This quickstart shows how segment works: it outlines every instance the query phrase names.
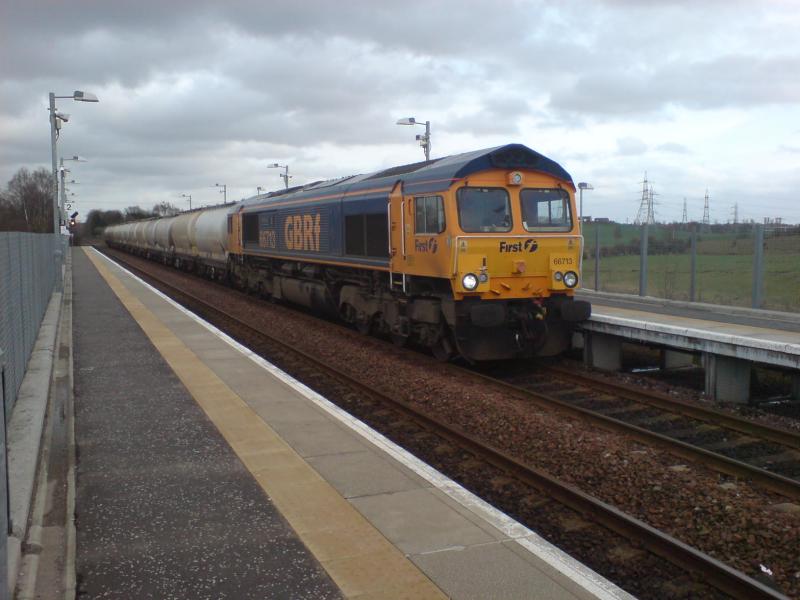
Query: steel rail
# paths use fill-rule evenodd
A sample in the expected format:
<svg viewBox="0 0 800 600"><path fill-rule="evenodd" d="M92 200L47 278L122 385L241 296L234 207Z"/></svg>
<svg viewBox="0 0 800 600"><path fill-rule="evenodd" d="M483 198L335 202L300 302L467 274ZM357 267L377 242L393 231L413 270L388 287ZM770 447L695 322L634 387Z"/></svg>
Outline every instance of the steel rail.
<svg viewBox="0 0 800 600"><path fill-rule="evenodd" d="M497 386L523 399L530 400L545 408L555 408L593 422L600 426L613 431L623 433L645 444L657 446L688 460L701 463L723 473L742 479L749 479L770 490L792 499L800 500L800 481L792 479L690 444L644 428L570 403L548 394L535 391L466 369L454 367L463 373L467 373Z"/></svg>
<svg viewBox="0 0 800 600"><path fill-rule="evenodd" d="M550 365L543 370L561 379L613 394L630 401L649 405L713 424L722 426L750 436L773 442L800 451L800 433L773 427L759 423L709 407L705 407L671 397L665 394L621 383L605 381L581 372Z"/></svg>
<svg viewBox="0 0 800 600"><path fill-rule="evenodd" d="M394 397L341 371L327 362L294 347L276 337L209 303L205 300L117 257L113 258L169 289L177 296L182 296L210 311L261 337L304 360L327 374L391 405L414 420L435 430L440 434L464 446L473 453L487 458L490 463L513 475L526 484L544 491L559 502L581 514L592 518L607 528L628 539L641 544L650 551L682 569L696 573L717 589L735 598L745 600L769 599L776 600L789 600L786 596L722 562L586 493L571 485L557 480L544 471L524 463L452 425L423 412L404 401Z"/></svg>

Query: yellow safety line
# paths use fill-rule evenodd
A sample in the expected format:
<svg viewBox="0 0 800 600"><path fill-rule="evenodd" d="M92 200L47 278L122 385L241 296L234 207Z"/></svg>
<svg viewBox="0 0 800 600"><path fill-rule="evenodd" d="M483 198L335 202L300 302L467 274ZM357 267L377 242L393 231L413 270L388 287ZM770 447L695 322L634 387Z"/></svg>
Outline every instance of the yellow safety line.
<svg viewBox="0 0 800 600"><path fill-rule="evenodd" d="M111 288L250 472L301 539L348 598L445 598L441 590L375 528L301 457L126 287L94 252L84 251Z"/></svg>

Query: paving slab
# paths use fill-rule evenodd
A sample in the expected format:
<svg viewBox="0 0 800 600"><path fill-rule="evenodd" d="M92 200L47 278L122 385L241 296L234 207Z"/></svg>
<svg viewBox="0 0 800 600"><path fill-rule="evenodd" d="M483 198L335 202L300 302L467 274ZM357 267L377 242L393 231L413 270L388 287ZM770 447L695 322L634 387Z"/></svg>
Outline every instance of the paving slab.
<svg viewBox="0 0 800 600"><path fill-rule="evenodd" d="M298 420L298 414L294 413L289 417L277 417L269 422L275 429L294 449L301 456L306 458L316 456L334 454L346 452L356 452L365 450L365 444L333 422L305 422Z"/></svg>
<svg viewBox="0 0 800 600"><path fill-rule="evenodd" d="M376 453L367 451L347 452L309 457L308 461L311 466L346 498L352 498L412 490L420 487L419 477L411 478Z"/></svg>
<svg viewBox="0 0 800 600"><path fill-rule="evenodd" d="M498 537L493 536L456 511L447 503L426 489L416 489L407 491L352 498L351 502L400 549L406 553L412 555L485 544L497 541Z"/></svg>
<svg viewBox="0 0 800 600"><path fill-rule="evenodd" d="M576 600L580 597L565 591L562 583L555 581L538 569L533 568L515 552L499 542L484 546L453 549L413 556L413 561L425 570L435 571L442 574L437 580L444 591L453 597L472 600L482 600L489 598L496 600L516 600L524 598L534 598L538 600Z"/></svg>

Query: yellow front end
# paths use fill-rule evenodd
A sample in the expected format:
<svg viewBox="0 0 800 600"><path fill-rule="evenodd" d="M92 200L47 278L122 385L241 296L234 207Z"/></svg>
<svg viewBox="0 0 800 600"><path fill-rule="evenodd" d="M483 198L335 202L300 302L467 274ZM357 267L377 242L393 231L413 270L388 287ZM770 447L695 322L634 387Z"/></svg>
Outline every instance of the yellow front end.
<svg viewBox="0 0 800 600"><path fill-rule="evenodd" d="M571 296L580 284L582 240L572 185L543 174L534 172L499 170L480 174L454 189L451 205L451 277L453 293L456 300L473 297L485 300L543 299L555 294ZM479 210L488 203L498 207L470 219L469 209Z"/></svg>
<svg viewBox="0 0 800 600"><path fill-rule="evenodd" d="M565 275L571 273L579 282L582 245L582 238L578 235L559 236L534 234L491 236L465 234L456 238L454 246L453 290L455 299L459 300L467 296L476 296L486 300L548 298L553 292L573 295L574 289L565 284ZM468 289L473 280L471 276L477 278L477 288ZM572 276L567 276L567 282L572 283Z"/></svg>

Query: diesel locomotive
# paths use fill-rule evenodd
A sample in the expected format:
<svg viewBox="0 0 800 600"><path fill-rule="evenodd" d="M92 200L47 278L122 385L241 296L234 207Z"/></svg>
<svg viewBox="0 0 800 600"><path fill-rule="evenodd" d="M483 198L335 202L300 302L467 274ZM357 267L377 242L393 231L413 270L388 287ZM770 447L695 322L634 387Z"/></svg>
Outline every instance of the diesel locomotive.
<svg viewBox="0 0 800 600"><path fill-rule="evenodd" d="M363 332L387 335L397 344L413 343L429 348L440 360L460 356L471 362L558 354L568 348L573 325L590 317L590 305L573 297L580 283L583 240L575 208L575 187L569 174L556 162L522 145L512 144L393 168L374 173L324 181L255 196L234 204L108 227L104 234L108 245L214 278L263 296L298 304L343 319Z"/></svg>

